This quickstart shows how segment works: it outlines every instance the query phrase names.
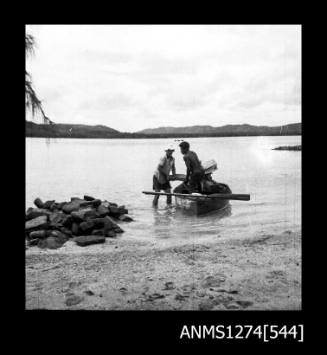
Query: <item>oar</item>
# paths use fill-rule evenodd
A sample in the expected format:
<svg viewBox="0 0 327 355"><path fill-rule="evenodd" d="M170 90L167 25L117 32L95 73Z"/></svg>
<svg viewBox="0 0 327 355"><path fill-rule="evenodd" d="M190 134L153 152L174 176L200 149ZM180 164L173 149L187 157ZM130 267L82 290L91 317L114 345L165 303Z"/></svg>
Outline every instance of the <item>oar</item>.
<svg viewBox="0 0 327 355"><path fill-rule="evenodd" d="M158 195L169 196L186 197L192 199L197 199L212 198L228 200L236 200L249 201L250 199L250 195L248 194L225 194L217 193L209 195L194 195L190 194L172 193L157 192L147 191L143 191L141 192L147 195Z"/></svg>

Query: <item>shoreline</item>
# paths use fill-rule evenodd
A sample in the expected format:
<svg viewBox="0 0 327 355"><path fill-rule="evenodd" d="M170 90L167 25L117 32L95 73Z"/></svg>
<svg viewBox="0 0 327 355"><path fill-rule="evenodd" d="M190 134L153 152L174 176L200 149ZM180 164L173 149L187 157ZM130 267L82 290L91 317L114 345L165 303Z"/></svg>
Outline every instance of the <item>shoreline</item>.
<svg viewBox="0 0 327 355"><path fill-rule="evenodd" d="M302 145L297 145L293 146L280 146L272 149L272 150L283 151L301 151L302 149Z"/></svg>
<svg viewBox="0 0 327 355"><path fill-rule="evenodd" d="M124 136L102 137L88 137L66 136L46 136L26 135L25 138L35 138L56 139L166 139L171 138L169 139L190 138L222 138L245 137L272 137L281 136L285 137L290 136L302 136L302 134L262 134L258 135L254 134L252 135L171 135L163 136L165 135L156 136L158 135L136 136Z"/></svg>
<svg viewBox="0 0 327 355"><path fill-rule="evenodd" d="M108 240L104 247L93 247L73 249L69 241L66 250L38 251L32 247L26 251L26 309L71 309L100 310L296 310L301 309L301 233L297 231L285 231L281 233L253 235L243 239L200 241L195 243L185 242L168 246L164 244L120 238Z"/></svg>

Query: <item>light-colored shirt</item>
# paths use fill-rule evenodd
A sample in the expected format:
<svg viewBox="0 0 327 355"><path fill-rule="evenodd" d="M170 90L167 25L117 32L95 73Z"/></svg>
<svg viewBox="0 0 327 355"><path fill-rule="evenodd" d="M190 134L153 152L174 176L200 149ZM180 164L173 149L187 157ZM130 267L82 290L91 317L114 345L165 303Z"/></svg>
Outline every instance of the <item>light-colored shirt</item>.
<svg viewBox="0 0 327 355"><path fill-rule="evenodd" d="M155 170L154 174L158 180L161 184L165 183L167 180L159 170L159 165L162 169L166 174L168 176L173 167L175 163L175 161L174 157L172 157L168 158L165 154L160 160L156 170Z"/></svg>

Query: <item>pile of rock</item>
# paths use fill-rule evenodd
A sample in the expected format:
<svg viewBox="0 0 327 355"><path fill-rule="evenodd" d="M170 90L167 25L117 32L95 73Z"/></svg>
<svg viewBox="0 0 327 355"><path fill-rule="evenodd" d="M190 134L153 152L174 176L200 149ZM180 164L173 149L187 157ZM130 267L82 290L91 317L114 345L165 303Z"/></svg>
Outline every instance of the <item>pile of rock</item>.
<svg viewBox="0 0 327 355"><path fill-rule="evenodd" d="M54 200L43 202L38 198L33 201L37 208L29 208L26 213L25 235L28 246L36 245L41 248L46 248L55 249L61 247L67 240L72 239L77 245L82 246L105 242L105 238L112 238L116 237L117 233L124 233L123 229L115 221L129 222L134 220L127 215L129 211L123 206L119 206L115 203L104 201L85 195L83 199L75 197L72 197L70 202L63 202L59 203Z"/></svg>

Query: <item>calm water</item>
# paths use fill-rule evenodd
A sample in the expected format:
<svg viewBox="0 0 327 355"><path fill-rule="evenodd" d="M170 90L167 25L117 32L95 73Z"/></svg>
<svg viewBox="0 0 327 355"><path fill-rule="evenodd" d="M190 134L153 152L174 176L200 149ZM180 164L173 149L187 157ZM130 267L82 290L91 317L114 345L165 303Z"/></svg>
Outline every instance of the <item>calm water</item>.
<svg viewBox="0 0 327 355"><path fill-rule="evenodd" d="M164 196L160 198L158 209L152 207L152 196L143 195L140 191L152 189L152 174L165 147L169 143L176 145L175 157L177 173L185 173L185 166L178 148L178 143L171 139L104 140L100 139L50 139L26 138L26 207L32 206L34 198L39 197L43 200L54 199L58 202L68 200L73 196L81 196L87 194L126 206L135 222L123 225L126 233L121 237L167 241L181 239L217 238L250 237L258 233L282 232L286 230L299 230L301 226L301 153L289 151L274 151L270 149L280 145L301 145L301 136L291 137L243 137L221 138L192 138L188 140L202 161L214 159L218 162L218 169L213 175L214 179L228 184L234 193L247 193L251 195L251 201L231 201L231 209L223 215L215 213L200 217L193 217L183 214L173 206L167 208ZM172 182L172 187L176 186L180 182Z"/></svg>

